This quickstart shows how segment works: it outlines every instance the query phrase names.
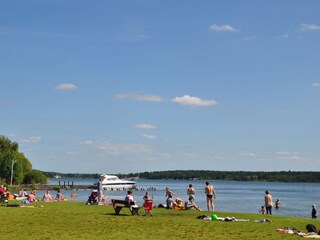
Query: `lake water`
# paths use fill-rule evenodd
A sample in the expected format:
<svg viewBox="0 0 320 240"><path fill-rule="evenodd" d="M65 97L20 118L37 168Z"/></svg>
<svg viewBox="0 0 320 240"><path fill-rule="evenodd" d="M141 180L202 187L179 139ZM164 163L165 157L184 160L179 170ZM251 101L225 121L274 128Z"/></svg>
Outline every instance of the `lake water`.
<svg viewBox="0 0 320 240"><path fill-rule="evenodd" d="M281 202L285 204L279 210L273 209L273 215L289 216L311 218L311 204L319 204L320 196L320 184L302 183L247 182L229 181L209 181L215 188L217 195L215 202L215 210L219 212L235 212L258 213L264 203L265 190L269 190L272 196L274 201L279 198ZM193 181L181 180L137 180L139 190L135 190L133 194L135 199L138 203L138 205L142 205L145 192L150 188L154 188L155 190L148 190L150 196L154 198L154 204L165 203L165 188L169 186L171 190L176 193L178 197L186 201L188 197L186 193L189 184L192 183L196 191L196 198L195 202L204 210L206 210L206 197L204 193L205 181L197 180ZM70 200L86 202L91 191L89 190L63 190L62 194ZM94 179L51 179L50 184L58 184L58 181L69 183L73 181L74 185L90 185L96 182ZM108 202L113 198L123 199L126 195L126 191L104 191ZM73 191L78 196L72 200L70 196ZM44 191L39 191L36 197L41 197ZM52 191L53 196L56 191Z"/></svg>

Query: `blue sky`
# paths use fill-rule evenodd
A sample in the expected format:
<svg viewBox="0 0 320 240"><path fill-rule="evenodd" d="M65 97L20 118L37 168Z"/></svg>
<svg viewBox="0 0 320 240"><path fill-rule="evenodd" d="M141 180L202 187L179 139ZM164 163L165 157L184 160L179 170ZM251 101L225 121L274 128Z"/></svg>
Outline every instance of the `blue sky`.
<svg viewBox="0 0 320 240"><path fill-rule="evenodd" d="M283 1L215 1L121 0L117 1L61 0L12 0L0 2L0 133L19 143L19 149L32 163L34 168L46 171L89 173L124 173L150 171L184 169L272 171L283 170L311 170L320 171L320 23L320 1Z"/></svg>

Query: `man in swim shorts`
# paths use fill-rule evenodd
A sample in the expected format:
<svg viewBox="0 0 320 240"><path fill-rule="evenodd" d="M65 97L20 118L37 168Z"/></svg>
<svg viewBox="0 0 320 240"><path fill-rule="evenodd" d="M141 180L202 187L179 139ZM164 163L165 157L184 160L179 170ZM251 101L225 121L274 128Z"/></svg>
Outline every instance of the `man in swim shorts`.
<svg viewBox="0 0 320 240"><path fill-rule="evenodd" d="M214 206L213 199L216 199L216 194L213 186L208 182L206 182L205 192L206 196L207 204L208 211L210 211L210 207L214 213Z"/></svg>

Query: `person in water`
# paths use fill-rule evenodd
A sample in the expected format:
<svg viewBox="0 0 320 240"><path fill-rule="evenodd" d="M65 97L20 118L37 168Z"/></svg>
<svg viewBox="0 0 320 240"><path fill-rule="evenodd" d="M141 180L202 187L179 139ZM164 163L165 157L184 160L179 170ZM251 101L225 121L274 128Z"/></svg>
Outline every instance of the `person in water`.
<svg viewBox="0 0 320 240"><path fill-rule="evenodd" d="M281 205L285 206L286 205L279 201L281 200L277 199L275 203L275 208L278 209L279 209Z"/></svg>
<svg viewBox="0 0 320 240"><path fill-rule="evenodd" d="M316 219L317 217L318 212L316 208L316 206L314 203L312 206L312 212L311 213L312 219Z"/></svg>

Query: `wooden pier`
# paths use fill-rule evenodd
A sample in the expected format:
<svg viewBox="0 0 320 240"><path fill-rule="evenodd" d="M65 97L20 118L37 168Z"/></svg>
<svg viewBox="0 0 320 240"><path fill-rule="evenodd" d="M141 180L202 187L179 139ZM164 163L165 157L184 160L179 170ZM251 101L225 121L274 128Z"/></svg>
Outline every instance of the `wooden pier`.
<svg viewBox="0 0 320 240"><path fill-rule="evenodd" d="M59 181L58 184L55 185L45 184L40 185L40 190L53 190L57 189L72 190L81 190L94 189L98 187L94 185L75 185L73 181Z"/></svg>

